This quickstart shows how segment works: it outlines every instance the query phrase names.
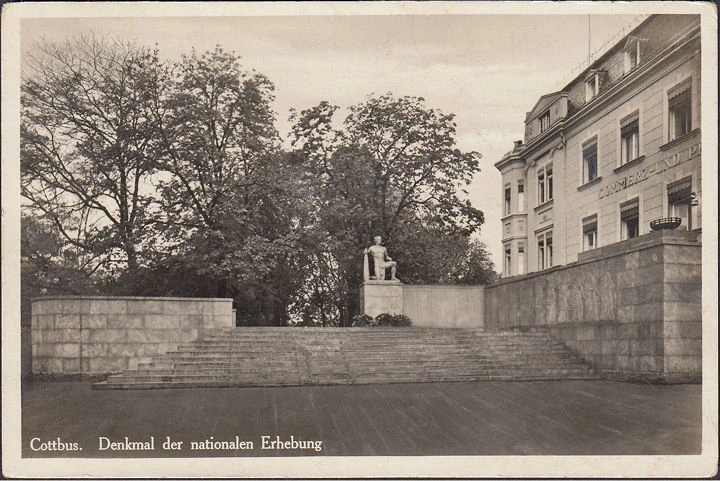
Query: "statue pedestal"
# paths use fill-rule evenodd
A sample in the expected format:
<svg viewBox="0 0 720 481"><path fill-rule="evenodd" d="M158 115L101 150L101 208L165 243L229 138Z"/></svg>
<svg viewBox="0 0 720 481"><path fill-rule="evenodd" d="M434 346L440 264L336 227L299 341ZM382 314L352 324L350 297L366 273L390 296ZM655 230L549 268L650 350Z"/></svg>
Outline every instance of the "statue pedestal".
<svg viewBox="0 0 720 481"><path fill-rule="evenodd" d="M367 280L360 286L360 312L368 315L374 317L382 313L403 314L403 284L398 280L386 280L382 281L378 280Z"/></svg>

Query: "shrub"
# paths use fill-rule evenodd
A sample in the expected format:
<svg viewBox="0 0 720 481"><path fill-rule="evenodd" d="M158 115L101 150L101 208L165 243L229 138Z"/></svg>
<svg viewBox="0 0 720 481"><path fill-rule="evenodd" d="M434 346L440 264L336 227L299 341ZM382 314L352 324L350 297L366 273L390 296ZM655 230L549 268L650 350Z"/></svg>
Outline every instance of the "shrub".
<svg viewBox="0 0 720 481"><path fill-rule="evenodd" d="M354 316L351 320L351 327L371 327L375 325L375 323L372 317L366 314L360 314Z"/></svg>
<svg viewBox="0 0 720 481"><path fill-rule="evenodd" d="M378 326L403 327L410 327L412 323L411 319L407 316L400 314L381 313L374 319L374 324Z"/></svg>
<svg viewBox="0 0 720 481"><path fill-rule="evenodd" d="M304 320L293 323L291 326L296 327L320 327L320 324L315 322L312 320L308 319L304 319Z"/></svg>

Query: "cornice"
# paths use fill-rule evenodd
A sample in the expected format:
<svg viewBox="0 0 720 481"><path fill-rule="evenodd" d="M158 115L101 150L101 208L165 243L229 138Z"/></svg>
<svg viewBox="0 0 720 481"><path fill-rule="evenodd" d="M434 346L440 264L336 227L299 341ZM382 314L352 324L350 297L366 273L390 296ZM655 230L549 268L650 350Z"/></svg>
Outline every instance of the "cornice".
<svg viewBox="0 0 720 481"><path fill-rule="evenodd" d="M541 155L542 155L556 146L550 142L553 140L557 140L558 144L562 142L562 138L558 136L554 137L557 134L563 132L565 128L566 120L559 120L550 128L530 141L521 152L525 158L539 150Z"/></svg>
<svg viewBox="0 0 720 481"><path fill-rule="evenodd" d="M523 151L515 151L505 156L500 160L494 164L495 168L502 171L502 168L510 164L515 163L525 164L525 160L521 155Z"/></svg>
<svg viewBox="0 0 720 481"><path fill-rule="evenodd" d="M525 216L529 215L528 214L527 212L521 212L523 213L517 212L515 213L511 213L500 218L501 222L503 222L514 217Z"/></svg>

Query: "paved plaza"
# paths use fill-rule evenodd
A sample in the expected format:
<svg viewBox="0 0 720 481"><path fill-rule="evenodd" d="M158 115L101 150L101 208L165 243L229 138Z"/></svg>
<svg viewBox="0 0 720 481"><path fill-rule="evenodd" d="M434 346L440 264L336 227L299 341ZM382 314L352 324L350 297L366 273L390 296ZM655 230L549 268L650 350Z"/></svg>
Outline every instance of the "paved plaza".
<svg viewBox="0 0 720 481"><path fill-rule="evenodd" d="M699 454L701 438L701 385L655 385L602 381L545 381L541 382L472 382L343 386L310 386L265 388L231 388L110 391L92 391L90 382L32 382L22 387L23 456L135 457L266 456L460 455ZM267 441L322 441L322 449L261 449L263 435ZM153 435L154 450L99 450L100 436L116 443L147 442ZM190 443L233 441L252 442L253 449L189 450ZM35 444L56 440L78 443L82 451L32 451L29 445L36 438ZM162 449L168 436L174 441L183 441L182 450Z"/></svg>

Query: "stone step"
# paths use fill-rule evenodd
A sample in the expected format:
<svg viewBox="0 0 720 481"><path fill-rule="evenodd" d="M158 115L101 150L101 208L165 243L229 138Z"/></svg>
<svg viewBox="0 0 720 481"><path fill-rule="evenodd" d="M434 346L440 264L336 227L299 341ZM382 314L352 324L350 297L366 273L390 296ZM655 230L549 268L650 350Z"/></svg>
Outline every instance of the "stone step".
<svg viewBox="0 0 720 481"><path fill-rule="evenodd" d="M497 339L501 338L508 339L522 338L527 339L544 339L545 337L539 333L526 334L522 333L493 333L481 331L464 330L461 332L455 333L448 331L405 329L399 329L392 331L374 330L356 331L351 328L348 329L338 329L334 332L314 333L307 331L294 332L290 330L280 333L270 333L262 332L209 334L204 339L241 339L262 341L272 337L279 340L296 339L351 339L355 338L368 339L470 339Z"/></svg>
<svg viewBox="0 0 720 481"><path fill-rule="evenodd" d="M106 381L93 384L93 389L101 390L106 389L167 389L200 388L245 387L272 387L293 386L311 384L322 384L326 385L341 384L388 384L417 383L418 381L410 379L389 380L383 377L377 378L366 377L362 379L355 379L351 381L346 379L337 379L319 380L315 383L311 380L301 383L292 381L274 380L263 380L259 382L255 380L245 381L236 380L214 381L173 381L165 382L157 381L147 382L129 381L113 383ZM464 382L473 381L477 382L490 381L537 381L560 380L583 380L600 379L598 375L582 372L577 373L510 375L505 374L497 375L483 375L468 377L458 377L454 379L445 378L441 379L429 379L422 382Z"/></svg>
<svg viewBox="0 0 720 481"><path fill-rule="evenodd" d="M547 354L531 356L523 355L507 355L499 356L488 353L481 355L474 355L466 353L456 353L408 356L404 356L397 354L390 359L386 356L349 356L342 353L335 355L323 355L316 353L298 352L296 356L286 358L256 359L246 359L239 355L235 356L228 356L221 353L199 353L189 356L173 356L156 362L151 365L169 365L192 364L199 365L224 362L233 365L243 364L257 366L274 366L291 365L296 363L298 359L319 362L326 360L330 362L344 362L352 365L408 363L415 364L434 362L446 363L461 362L469 362L478 363L500 361L506 361L520 364L577 361L576 357L568 353Z"/></svg>
<svg viewBox="0 0 720 481"><path fill-rule="evenodd" d="M298 353L296 357L285 359L245 359L241 357L231 358L225 356L187 357L170 358L156 361L149 365L153 367L182 366L188 365L203 366L218 365L228 367L241 365L252 366L281 366L292 365L299 361L346 363L350 365L377 365L408 364L413 365L437 363L443 365L458 363L470 363L476 365L481 365L493 363L526 364L542 364L554 362L566 363L571 362L582 362L570 354L539 356L474 356L456 353L446 356L394 356L390 364L387 358L377 357L353 358L340 354L336 356L329 356L311 355L307 353Z"/></svg>
<svg viewBox="0 0 720 481"><path fill-rule="evenodd" d="M425 333L459 335L470 333L478 333L496 336L501 335L520 335L529 336L533 335L546 336L546 331L542 328L534 328L530 327L521 329L493 330L488 330L478 327L473 328L429 327L393 327L389 326L367 327L315 327L309 328L287 327L257 327L239 327L223 328L213 332L213 335L227 335L262 334L273 333L293 335L304 334L313 334L313 335L330 333L335 334L350 334L364 332L370 335L380 335L386 333L401 333L409 335L419 335Z"/></svg>
<svg viewBox="0 0 720 481"><path fill-rule="evenodd" d="M295 354L318 357L343 355L346 359L371 359L388 360L388 352L392 353L391 358L401 358L418 359L439 357L444 358L455 357L482 358L503 356L519 358L525 358L570 355L566 350L557 349L539 350L466 350L462 349L434 350L406 350L384 351L349 351L340 350L332 351L323 351L303 349L298 349L293 352L275 356L269 354L265 359L276 360L291 359ZM215 349L203 351L198 350L178 352L167 355L167 359L179 359L216 358L258 360L264 359L256 355L247 356L241 351Z"/></svg>
<svg viewBox="0 0 720 481"><path fill-rule="evenodd" d="M176 350L121 374L109 377L106 382L97 384L96 389L106 389L247 386L273 386L315 384L362 384L467 380L497 380L586 379L596 377L593 371L568 349L541 330L496 332L488 332L476 329L386 328L297 328L242 328L224 330L198 341L181 345Z"/></svg>
<svg viewBox="0 0 720 481"><path fill-rule="evenodd" d="M300 352L291 357L266 359L258 358L248 359L241 356L231 357L218 353L211 354L201 353L191 356L174 356L152 362L150 366L173 366L218 364L226 366L231 366L241 364L256 366L269 366L292 365L296 363L298 359L306 359L321 363L325 359L331 362L337 362L337 357L321 355L317 353ZM481 354L461 353L453 353L433 355L424 354L416 356L393 356L393 364L398 363L423 364L435 362L444 364L460 362L469 362L478 364L502 361L522 364L577 361L576 357L568 353L560 352L552 355L545 353L534 356L494 356L490 353ZM342 361L351 364L376 364L381 365L388 364L388 357L378 356L354 356L342 353Z"/></svg>
<svg viewBox="0 0 720 481"><path fill-rule="evenodd" d="M421 349L455 349L459 347L478 350L505 349L517 350L522 349L566 349L561 345L557 344L529 343L492 343L455 342L440 343L436 342L390 343L386 344L374 343L353 342L332 344L316 344L296 342L292 344L285 344L284 347L288 348L299 347L317 350L331 350L344 349L362 351L369 350L379 350L386 351L390 349L414 350ZM259 345L248 345L244 343L222 343L204 342L178 346L178 351L185 351L197 349L206 349L210 348L217 349L236 350L248 353L261 353L269 348L282 347L275 343L270 343Z"/></svg>
<svg viewBox="0 0 720 481"><path fill-rule="evenodd" d="M364 348L375 348L379 349L396 348L429 347L435 346L442 347L455 347L459 346L468 347L476 346L480 348L521 346L542 348L550 346L562 346L561 344L553 343L549 344L545 341L507 340L492 342L494 341L459 340L455 339L443 340L425 340L419 339L415 340L381 341L370 341L363 339L353 340L313 342L305 339L296 339L291 342L266 341L262 342L249 342L241 340L233 341L220 340L216 341L203 340L180 346L186 348L194 346L200 347L219 346L230 348L241 348L251 351L260 351L269 347L290 346L311 346L319 349L326 348L349 347L356 346Z"/></svg>
<svg viewBox="0 0 720 481"><path fill-rule="evenodd" d="M445 380L482 378L492 376L524 377L531 376L560 376L588 374L584 371L567 369L551 369L535 370L519 369L515 371L501 370L491 370L483 372L432 372L400 371L389 373L362 372L350 374L342 371L312 374L308 377L328 380L333 379L342 379L350 383L364 379L403 380L407 382L428 382ZM192 381L203 382L217 381L258 382L269 380L286 383L293 382L300 383L300 377L298 373L282 375L275 373L264 375L256 373L249 373L245 375L230 373L200 374L175 374L171 376L159 375L122 375L118 377L109 377L107 383L138 382L188 382Z"/></svg>
<svg viewBox="0 0 720 481"><path fill-rule="evenodd" d="M333 345L317 345L298 343L291 345L284 345L286 349L297 348L320 351L336 351L341 349L350 352L356 351L361 352L386 352L390 349L394 351L413 351L438 349L436 350L471 349L477 351L519 351L526 350L530 351L563 350L568 349L559 344L511 344L479 345L475 343L469 343L465 344L455 343L440 344L436 343L391 344L385 345L357 343L353 343ZM248 355L261 355L266 352L268 348L276 348L281 346L270 344L262 346L246 346L241 343L234 344L214 343L195 344L179 345L177 352L187 352L203 350L219 350L237 352L241 352Z"/></svg>
<svg viewBox="0 0 720 481"><path fill-rule="evenodd" d="M431 371L444 372L464 371L482 372L490 370L533 369L539 370L544 369L590 369L585 365L580 363L560 362L536 363L519 363L499 362L477 363L443 363L439 362L427 363L394 363L390 366L378 364L358 364L350 368L334 363L328 362L326 363L318 363L313 366L317 372L330 371L373 372L385 372L389 373L400 372L427 372ZM176 365L169 367L147 368L130 371L135 375L212 374L220 372L227 373L247 373L254 374L258 372L258 366L221 365L217 366L197 365L190 365L180 366ZM289 365L282 368L277 367L272 372L276 373L297 372L299 368L297 365Z"/></svg>

